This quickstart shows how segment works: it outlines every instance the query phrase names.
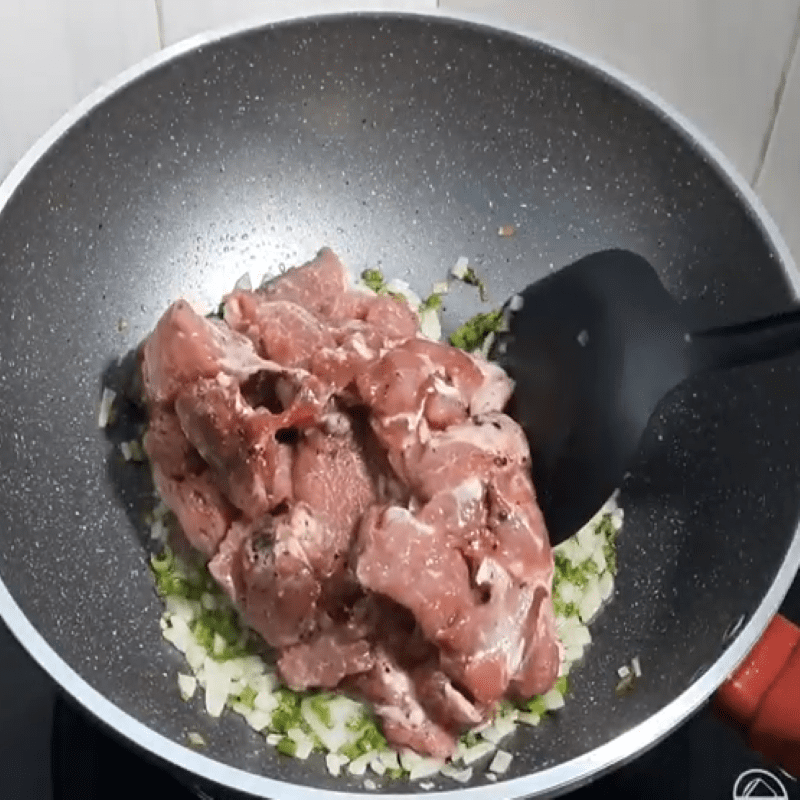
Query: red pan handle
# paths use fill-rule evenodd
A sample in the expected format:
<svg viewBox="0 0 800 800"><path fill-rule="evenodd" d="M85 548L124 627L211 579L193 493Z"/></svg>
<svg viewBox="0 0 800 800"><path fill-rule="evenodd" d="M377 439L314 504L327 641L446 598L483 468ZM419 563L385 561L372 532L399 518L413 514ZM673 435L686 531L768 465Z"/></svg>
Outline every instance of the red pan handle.
<svg viewBox="0 0 800 800"><path fill-rule="evenodd" d="M715 708L744 732L751 747L791 774L800 777L800 628L778 614L771 622L761 639L734 675L720 687L715 698Z"/></svg>

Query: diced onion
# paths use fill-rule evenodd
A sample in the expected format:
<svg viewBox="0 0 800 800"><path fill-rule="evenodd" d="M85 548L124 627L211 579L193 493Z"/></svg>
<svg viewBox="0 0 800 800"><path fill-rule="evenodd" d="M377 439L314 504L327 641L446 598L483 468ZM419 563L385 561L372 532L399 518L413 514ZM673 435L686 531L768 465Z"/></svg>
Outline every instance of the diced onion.
<svg viewBox="0 0 800 800"><path fill-rule="evenodd" d="M278 700L272 692L263 690L257 692L256 696L254 699L254 708L265 713L269 714L277 708L279 704Z"/></svg>
<svg viewBox="0 0 800 800"><path fill-rule="evenodd" d="M206 745L205 739L197 732L190 732L186 735L190 745L197 747L202 747Z"/></svg>
<svg viewBox="0 0 800 800"><path fill-rule="evenodd" d="M520 712L517 717L517 722L525 724L531 726L536 726L540 723L541 719L540 715L530 712Z"/></svg>
<svg viewBox="0 0 800 800"><path fill-rule="evenodd" d="M556 710L561 708L565 705L564 696L555 688L549 691L542 696L542 700L546 709L549 710Z"/></svg>
<svg viewBox="0 0 800 800"><path fill-rule="evenodd" d="M171 614L173 619L177 617L188 623L192 622L199 612L199 608L197 602L178 596L169 596L165 598L165 606L168 613Z"/></svg>
<svg viewBox="0 0 800 800"><path fill-rule="evenodd" d="M270 724L272 714L259 709L247 710L243 715L248 723L254 730L259 731L266 729Z"/></svg>
<svg viewBox="0 0 800 800"><path fill-rule="evenodd" d="M565 647L576 646L586 646L592 642L591 634L587 626L578 623L570 625L564 627L561 636L562 643Z"/></svg>
<svg viewBox="0 0 800 800"><path fill-rule="evenodd" d="M489 770L494 773L501 774L507 771L513 759L512 755L506 751L502 750L498 750L495 755L489 767Z"/></svg>
<svg viewBox="0 0 800 800"><path fill-rule="evenodd" d="M422 302L420 297L412 290L407 282L403 280L394 278L386 284L386 290L391 293L400 295L405 298L409 305L414 311L418 310Z"/></svg>
<svg viewBox="0 0 800 800"><path fill-rule="evenodd" d="M364 774L373 756L373 753L367 753L358 757L349 763L348 769L351 774L359 776Z"/></svg>
<svg viewBox="0 0 800 800"><path fill-rule="evenodd" d="M627 665L623 665L618 668L617 672L618 676L622 679L629 677L630 673L630 669Z"/></svg>
<svg viewBox="0 0 800 800"><path fill-rule="evenodd" d="M326 755L326 766L329 772L333 776L337 776L340 774L341 768L347 761L347 759L336 753L330 753Z"/></svg>
<svg viewBox="0 0 800 800"><path fill-rule="evenodd" d="M587 625L595 617L602 604L602 598L599 586L599 582L596 576L592 576L589 581L582 599L579 605L579 613L582 621Z"/></svg>
<svg viewBox="0 0 800 800"><path fill-rule="evenodd" d="M414 781L423 779L438 774L444 763L441 759L431 758L421 758L409 771L409 780Z"/></svg>
<svg viewBox="0 0 800 800"><path fill-rule="evenodd" d="M108 387L104 387L101 397L98 418L98 427L105 428L110 421L114 402L116 396L116 392Z"/></svg>
<svg viewBox="0 0 800 800"><path fill-rule="evenodd" d="M392 750L383 750L378 755L379 760L384 764L387 769L397 770L400 769L400 761L397 752Z"/></svg>
<svg viewBox="0 0 800 800"><path fill-rule="evenodd" d="M639 657L635 656L631 661L631 665L633 672L634 676L638 678L641 677L642 673L640 661Z"/></svg>
<svg viewBox="0 0 800 800"><path fill-rule="evenodd" d="M489 742L481 742L469 748L468 748L463 752L462 759L463 763L467 766L475 762L494 751L495 746Z"/></svg>
<svg viewBox="0 0 800 800"><path fill-rule="evenodd" d="M370 767L376 774L380 776L384 775L387 770L387 768L381 759L376 755L370 762Z"/></svg>
<svg viewBox="0 0 800 800"><path fill-rule="evenodd" d="M441 768L440 773L444 776L463 784L469 782L473 774L473 767L467 767L463 769L456 769L452 764L447 764Z"/></svg>
<svg viewBox="0 0 800 800"><path fill-rule="evenodd" d="M294 757L301 760L306 760L313 750L313 741L305 732L298 728L292 728L287 731L288 737L294 741L296 746Z"/></svg>
<svg viewBox="0 0 800 800"><path fill-rule="evenodd" d="M207 655L204 647L194 640L192 640L189 644L186 650L185 655L188 663L193 672L197 673L201 669Z"/></svg>
<svg viewBox="0 0 800 800"><path fill-rule="evenodd" d="M197 679L193 676L180 673L178 675L178 684L180 693L183 700L187 701L192 698L196 690L197 684Z"/></svg>
<svg viewBox="0 0 800 800"><path fill-rule="evenodd" d="M462 280L467 273L469 262L468 257L462 256L457 259L455 266L451 269L451 273L456 279Z"/></svg>
<svg viewBox="0 0 800 800"><path fill-rule="evenodd" d="M599 577L598 586L600 592L601 598L603 602L607 601L613 593L614 579L610 572L605 572Z"/></svg>
<svg viewBox="0 0 800 800"><path fill-rule="evenodd" d="M205 704L207 713L213 717L219 717L224 707L231 689L231 676L224 663L220 664L207 656L203 666L205 674Z"/></svg>
<svg viewBox="0 0 800 800"><path fill-rule="evenodd" d="M513 717L502 717L497 720L480 734L482 738L496 745L504 738L513 732L516 726Z"/></svg>
<svg viewBox="0 0 800 800"><path fill-rule="evenodd" d="M236 291L252 291L252 281L249 272L246 272L238 278L234 285L233 290Z"/></svg>
<svg viewBox="0 0 800 800"><path fill-rule="evenodd" d="M185 620L179 617L174 616L170 616L170 626L162 632L163 637L183 653L185 653L193 639L192 634Z"/></svg>
<svg viewBox="0 0 800 800"><path fill-rule="evenodd" d="M572 663L580 660L584 654L584 648L581 644L567 646L565 647L564 656L565 661Z"/></svg>
<svg viewBox="0 0 800 800"><path fill-rule="evenodd" d="M420 327L420 331L423 336L434 341L439 341L442 335L440 322L437 310L433 308L427 308L419 314Z"/></svg>

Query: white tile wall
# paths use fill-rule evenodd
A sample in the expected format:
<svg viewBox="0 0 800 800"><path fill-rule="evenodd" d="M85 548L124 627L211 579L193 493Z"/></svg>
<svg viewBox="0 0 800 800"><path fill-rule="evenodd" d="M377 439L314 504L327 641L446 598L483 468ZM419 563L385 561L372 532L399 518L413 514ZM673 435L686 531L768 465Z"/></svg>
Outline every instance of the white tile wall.
<svg viewBox="0 0 800 800"><path fill-rule="evenodd" d="M296 14L307 4L293 0L159 0L162 15L164 40L165 44L171 44L201 31L243 20L263 18L270 16L278 17ZM381 10L385 9L418 11L436 9L437 0L353 0L352 5L359 8ZM315 4L322 9L327 6L338 11L348 9L348 0L333 0L328 3L322 0Z"/></svg>
<svg viewBox="0 0 800 800"><path fill-rule="evenodd" d="M41 134L62 114L98 85L157 49L159 45L156 13L153 0L0 0L0 177L4 175Z"/></svg>
<svg viewBox="0 0 800 800"><path fill-rule="evenodd" d="M669 101L706 131L750 181L755 174L780 77L788 53L800 5L799 0L590 0L440 0L439 7L486 13L527 26L601 58L629 73Z"/></svg>
<svg viewBox="0 0 800 800"><path fill-rule="evenodd" d="M800 267L800 48L795 52L786 81L784 92L762 172L755 187L778 225L793 253L796 262Z"/></svg>

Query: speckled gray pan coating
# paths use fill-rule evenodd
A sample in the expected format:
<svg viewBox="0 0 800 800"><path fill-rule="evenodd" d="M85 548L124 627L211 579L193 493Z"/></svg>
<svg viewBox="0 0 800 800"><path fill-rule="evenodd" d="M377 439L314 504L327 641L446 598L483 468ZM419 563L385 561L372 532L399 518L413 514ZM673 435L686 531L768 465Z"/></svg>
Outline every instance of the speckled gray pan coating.
<svg viewBox="0 0 800 800"><path fill-rule="evenodd" d="M447 297L443 323L450 329L479 308L488 308L548 270L597 248L623 245L651 259L670 290L711 323L776 312L793 298L783 264L723 173L659 112L572 58L514 36L439 20L362 17L266 27L196 49L141 76L64 134L31 171L0 215L0 281L4 294L0 326L0 577L14 599L60 657L93 687L136 719L180 743L189 729L204 735L212 759L300 785L360 790L364 779L329 778L319 767L278 758L235 717L214 721L179 700L174 677L183 660L159 637L159 608L129 508L136 491L95 421L101 374L113 357L138 343L170 301L183 294L211 302L248 269L255 276L301 262L327 243L356 271L375 264L424 293L466 254L487 283L491 300L484 307L466 286ZM741 615L749 617L768 590L791 543L800 510L800 361L796 359L693 381L669 397L646 437L640 462L621 496L626 515L616 598L594 628L595 642L574 678L574 695L556 719L515 739L511 778L584 754L645 719L672 700L721 655L725 633ZM638 653L646 675L635 695L615 699L616 666ZM500 239L497 228L516 224L516 236Z"/></svg>

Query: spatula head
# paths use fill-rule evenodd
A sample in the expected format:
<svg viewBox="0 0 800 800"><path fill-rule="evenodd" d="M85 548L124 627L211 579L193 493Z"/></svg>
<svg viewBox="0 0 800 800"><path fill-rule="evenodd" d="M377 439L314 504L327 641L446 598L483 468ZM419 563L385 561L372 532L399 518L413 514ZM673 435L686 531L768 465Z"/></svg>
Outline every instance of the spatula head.
<svg viewBox="0 0 800 800"><path fill-rule="evenodd" d="M525 430L531 448L533 478L553 545L575 532L594 515L619 485L638 448L639 441L652 414L662 397L689 374L690 363L686 333L679 307L663 286L647 260L625 250L609 250L589 255L527 287L518 298L510 301L510 330L496 344L496 357L517 383L510 411Z"/></svg>

